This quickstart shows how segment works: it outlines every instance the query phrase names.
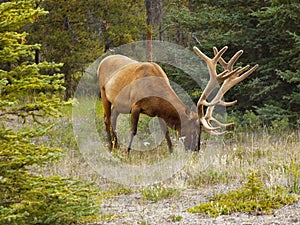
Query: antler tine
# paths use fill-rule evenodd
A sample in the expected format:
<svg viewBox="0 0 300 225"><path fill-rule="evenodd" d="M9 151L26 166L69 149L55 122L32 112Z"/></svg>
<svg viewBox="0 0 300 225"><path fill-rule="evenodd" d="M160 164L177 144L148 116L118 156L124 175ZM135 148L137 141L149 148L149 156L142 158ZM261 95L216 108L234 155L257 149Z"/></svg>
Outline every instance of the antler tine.
<svg viewBox="0 0 300 225"><path fill-rule="evenodd" d="M230 60L227 65L226 69L231 70L232 70L234 65L236 62L240 57L243 53L243 50L239 50Z"/></svg>
<svg viewBox="0 0 300 225"><path fill-rule="evenodd" d="M236 69L232 71L228 70L225 70L218 76L217 81L218 79L218 83L222 83L223 82L231 76L235 74L238 70L242 69L243 68L240 67L236 68Z"/></svg>
<svg viewBox="0 0 300 225"><path fill-rule="evenodd" d="M207 56L200 50L195 46L194 45L193 49L197 55L201 57L206 63L211 63L209 64L216 63L217 63L221 57L228 48L227 46L223 47L220 51L217 51L213 59L212 59Z"/></svg>
<svg viewBox="0 0 300 225"><path fill-rule="evenodd" d="M217 125L223 128L227 128L226 127L234 125L234 123L233 122L229 123L222 123L213 117L211 117L210 120L211 121L215 122Z"/></svg>
<svg viewBox="0 0 300 225"><path fill-rule="evenodd" d="M228 46L224 46L221 50L217 52L217 55L216 53L213 59L214 63L217 63L218 62L221 57L222 59L222 56L225 52L226 50L227 52ZM216 48L215 46L214 48Z"/></svg>
<svg viewBox="0 0 300 225"><path fill-rule="evenodd" d="M233 86L238 83L242 81L255 71L258 67L259 65L257 64L254 66L249 70L245 73L241 75L240 74L247 70L250 66L248 65L241 69L242 70L237 73L237 78L234 79L235 81ZM241 76L238 76L239 75Z"/></svg>
<svg viewBox="0 0 300 225"><path fill-rule="evenodd" d="M227 63L225 61L221 56L219 60L220 64L224 67L222 68L226 68L227 67ZM214 55L216 56L218 53L219 52L217 48L215 47L213 47Z"/></svg>
<svg viewBox="0 0 300 225"><path fill-rule="evenodd" d="M226 127L234 125L234 123L233 122L229 123L222 123L213 117L212 115L214 108L215 107L208 107L206 112L205 119L210 126L212 126L211 123L211 121L215 123L218 126L222 128L226 128Z"/></svg>
<svg viewBox="0 0 300 225"><path fill-rule="evenodd" d="M239 58L243 53L243 50L239 50L239 51L235 53L235 54L230 60L228 63L221 57L220 56L219 62L223 67L226 70L232 71L233 70L233 66ZM217 55L218 55L219 52L217 48L215 46L213 49L215 57Z"/></svg>
<svg viewBox="0 0 300 225"><path fill-rule="evenodd" d="M232 76L225 80L218 92L213 100L214 101L216 101L221 104L224 105L221 100L225 93L234 86L238 83L242 81L255 71L258 67L258 64L257 64L254 66L249 70L248 70L250 66L248 65L242 68L237 68L239 69L234 70L234 74ZM226 106L228 106L227 104ZM248 72L245 72L246 71ZM243 75L240 75L241 74Z"/></svg>

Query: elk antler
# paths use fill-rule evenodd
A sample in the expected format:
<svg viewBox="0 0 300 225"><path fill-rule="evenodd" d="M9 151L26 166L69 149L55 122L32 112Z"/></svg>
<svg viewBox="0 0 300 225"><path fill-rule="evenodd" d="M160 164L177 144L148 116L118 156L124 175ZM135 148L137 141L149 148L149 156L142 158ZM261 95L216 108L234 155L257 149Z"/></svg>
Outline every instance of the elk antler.
<svg viewBox="0 0 300 225"><path fill-rule="evenodd" d="M205 118L204 111L204 106L211 106L216 104L219 102L214 102L208 103L206 99L217 85L218 83L218 76L220 80L228 71L225 70L225 71L218 75L216 71L216 66L223 53L227 50L228 46L223 48L217 53L213 59L209 58L196 47L193 48L193 49L197 55L201 57L206 63L209 70L209 72L210 76L209 81L202 94L197 104L197 108L199 120L203 126L206 131L210 132L214 130L218 129L218 127L213 127L209 124Z"/></svg>
<svg viewBox="0 0 300 225"><path fill-rule="evenodd" d="M198 113L199 121L203 126L205 130L209 133L215 134L219 134L218 132L214 132L214 130L221 128L219 127L213 127L206 119L204 113L204 106L213 106L219 103L219 101L215 101L207 102L207 98L219 83L226 79L232 75L228 70L224 70L221 74L217 74L216 67L218 62L221 58L222 54L229 48L225 46L218 52L215 55L212 59L208 57L203 53L196 47L193 48L193 49L197 55L201 57L206 63L209 71L210 76L209 81L202 94L197 104L197 109Z"/></svg>
<svg viewBox="0 0 300 225"><path fill-rule="evenodd" d="M222 101L222 99L225 93L234 86L245 79L246 78L256 70L258 66L258 63L254 66L249 70L248 70L250 66L249 65L242 67L244 68L239 67L235 69L233 69L234 65L239 58L243 53L243 50L239 50L227 63L222 57L219 58L219 62L222 66L224 69L224 71L228 71L231 75L226 78L223 83L221 87L216 95L213 100L215 102L219 102L220 105L227 106L231 106L237 102L237 100L230 102L226 102ZM209 125L211 125L209 121L212 121L220 127L225 127L235 124L233 123L225 123L227 124L222 123L215 119L212 115L215 105L213 105L208 107L206 113L205 118ZM218 50L215 46L213 49L214 51L214 55L217 56L218 54Z"/></svg>
<svg viewBox="0 0 300 225"><path fill-rule="evenodd" d="M216 132L215 130L221 127L226 127L233 124L233 123L224 124L215 119L212 115L214 109L216 104L219 104L225 106L230 106L236 103L237 101L230 102L226 102L222 101L222 98L227 91L235 85L250 75L258 66L257 64L248 71L250 66L248 65L242 68L240 67L233 69L234 64L242 54L243 52L242 50L238 51L230 60L228 63L221 57L228 48L229 47L225 46L219 51L215 46L213 49L214 53L214 57L212 59L208 57L203 53L196 47L193 48L196 54L202 58L206 63L209 70L210 77L209 81L202 94L197 104L197 107L199 119L205 130L210 133L216 135L221 135L227 132ZM207 98L218 84L223 83L216 95L210 103L206 100ZM224 71L217 75L216 69L218 61L224 69ZM219 127L213 127L209 121L213 121ZM204 116L204 106L208 107L206 113Z"/></svg>

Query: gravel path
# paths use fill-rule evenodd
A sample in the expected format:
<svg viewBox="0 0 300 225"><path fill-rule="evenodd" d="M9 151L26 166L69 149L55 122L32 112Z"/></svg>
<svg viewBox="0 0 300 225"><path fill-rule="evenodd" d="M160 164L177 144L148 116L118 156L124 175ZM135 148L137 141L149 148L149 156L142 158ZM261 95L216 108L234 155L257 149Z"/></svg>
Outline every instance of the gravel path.
<svg viewBox="0 0 300 225"><path fill-rule="evenodd" d="M202 213L191 213L187 212L187 209L207 200L213 193L220 192L221 189L226 191L227 187L216 187L218 188L202 189L186 189L179 194L178 196L168 199L161 200L157 202L153 202L144 200L139 192L126 195L119 195L105 200L101 206L101 213L115 215L112 220L95 224L135 224L154 225L159 224L163 225L167 224L202 225L262 225L267 225L300 225L300 200L298 203L280 208L276 210L274 215L254 215L243 213L237 213L230 215L220 216L216 218L212 218ZM174 221L176 217L180 221Z"/></svg>

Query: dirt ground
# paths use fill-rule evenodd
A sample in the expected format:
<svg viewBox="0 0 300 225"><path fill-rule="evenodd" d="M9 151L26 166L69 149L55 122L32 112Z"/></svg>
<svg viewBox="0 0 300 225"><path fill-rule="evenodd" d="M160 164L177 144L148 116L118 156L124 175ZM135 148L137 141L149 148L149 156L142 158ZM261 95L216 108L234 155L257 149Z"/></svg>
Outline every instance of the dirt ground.
<svg viewBox="0 0 300 225"><path fill-rule="evenodd" d="M300 202L277 209L273 215L262 215L242 213L236 213L229 215L224 215L214 218L208 216L202 213L191 213L187 211L187 209L207 200L212 194L228 190L228 187L223 186L209 188L185 189L178 195L168 199L164 199L157 202L150 201L143 199L141 193L137 192L127 195L119 195L105 200L101 206L101 214L111 215L109 220L97 224L143 224L148 225L165 224L210 225L258 225L292 225L300 224Z"/></svg>

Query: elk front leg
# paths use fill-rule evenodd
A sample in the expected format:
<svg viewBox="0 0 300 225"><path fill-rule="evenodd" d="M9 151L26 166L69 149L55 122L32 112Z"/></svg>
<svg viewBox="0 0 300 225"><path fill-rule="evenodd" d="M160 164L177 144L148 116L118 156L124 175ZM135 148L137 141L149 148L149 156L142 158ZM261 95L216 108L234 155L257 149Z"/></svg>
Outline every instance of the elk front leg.
<svg viewBox="0 0 300 225"><path fill-rule="evenodd" d="M104 90L101 90L101 94L102 102L104 110L104 119L105 127L107 135L108 143L109 143L109 147L110 153L112 150L112 142L110 129L111 127L111 103L107 100L106 95Z"/></svg>
<svg viewBox="0 0 300 225"><path fill-rule="evenodd" d="M128 147L128 156L129 156L133 139L137 132L137 128L140 114L140 108L135 105L134 105L131 110L131 134L130 141Z"/></svg>
<svg viewBox="0 0 300 225"><path fill-rule="evenodd" d="M162 118L158 118L160 126L162 130L165 135L165 136L169 150L170 154L171 153L173 152L172 143L170 137L168 128L165 122Z"/></svg>
<svg viewBox="0 0 300 225"><path fill-rule="evenodd" d="M117 124L117 119L119 115L119 112L114 108L112 108L111 116L112 124L112 138L113 148L117 148L118 145L117 134L116 128Z"/></svg>

